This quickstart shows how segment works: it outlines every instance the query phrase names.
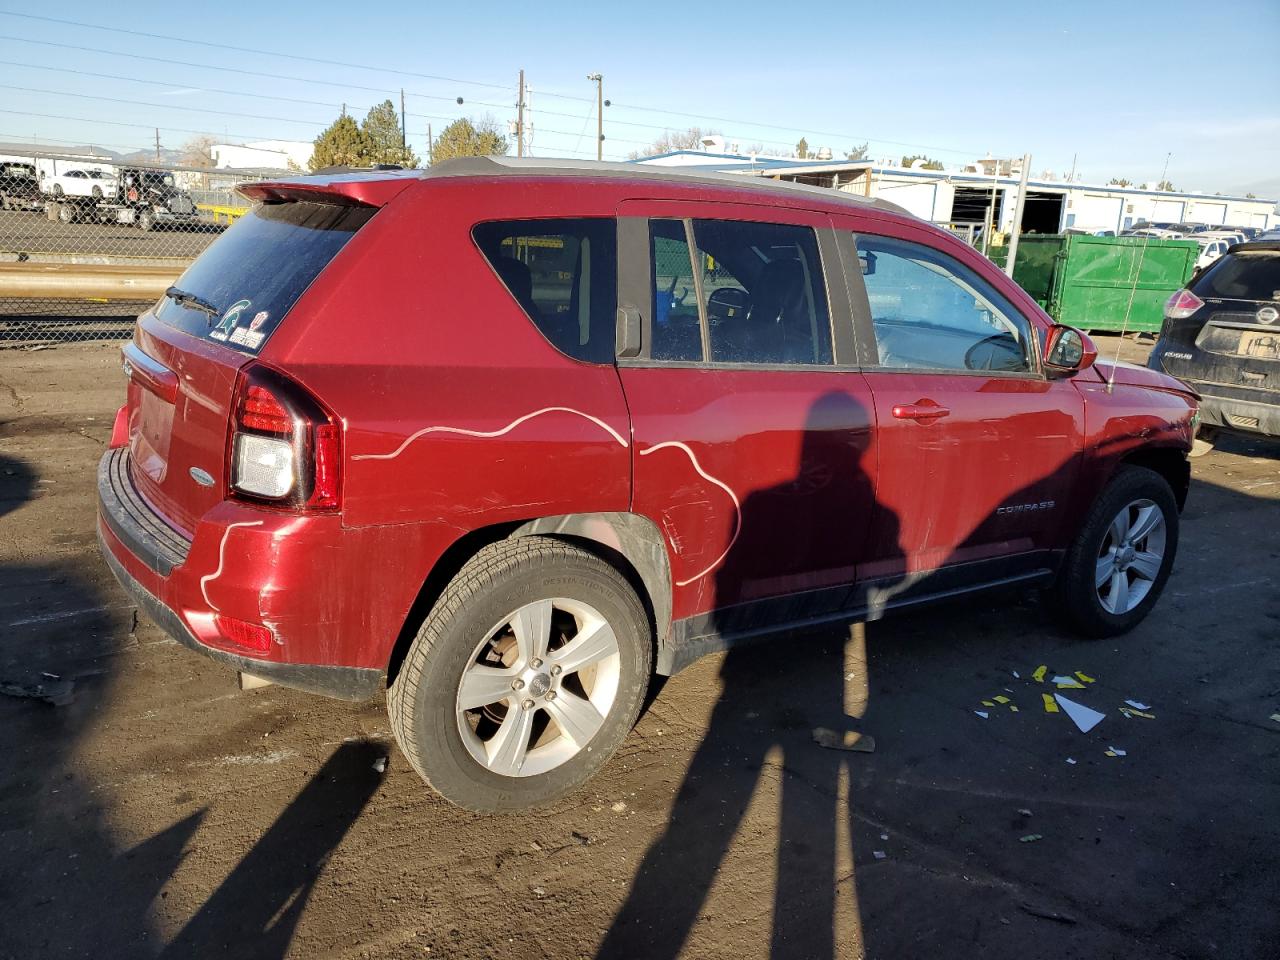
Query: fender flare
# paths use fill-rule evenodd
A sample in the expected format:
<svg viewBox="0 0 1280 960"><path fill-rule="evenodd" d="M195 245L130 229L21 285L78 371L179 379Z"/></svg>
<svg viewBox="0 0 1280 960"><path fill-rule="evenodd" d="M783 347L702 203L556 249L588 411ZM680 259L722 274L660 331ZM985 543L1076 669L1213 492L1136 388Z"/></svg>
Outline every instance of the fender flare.
<svg viewBox="0 0 1280 960"><path fill-rule="evenodd" d="M657 526L652 520L637 514L625 512L601 512L544 517L524 523L509 534L509 538L534 535L571 537L597 543L622 556L637 573L647 593L654 618L659 651L665 647L670 633L672 614L672 582L670 562L665 542Z"/></svg>

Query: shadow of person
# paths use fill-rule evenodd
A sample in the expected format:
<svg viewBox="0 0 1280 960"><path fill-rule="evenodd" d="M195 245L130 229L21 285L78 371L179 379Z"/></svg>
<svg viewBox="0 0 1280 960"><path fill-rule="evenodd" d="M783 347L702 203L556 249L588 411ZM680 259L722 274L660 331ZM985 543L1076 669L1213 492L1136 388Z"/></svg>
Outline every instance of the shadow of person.
<svg viewBox="0 0 1280 960"><path fill-rule="evenodd" d="M296 928L316 880L329 858L380 786L381 776L374 763L387 755L385 746L371 740L341 744L160 955L175 958L222 955L269 960L286 956Z"/></svg>
<svg viewBox="0 0 1280 960"><path fill-rule="evenodd" d="M6 870L0 869L0 918L5 956L38 956L92 952L107 956L143 956L155 933L148 915L154 902L180 862L204 812L183 817L127 851L120 848L102 796L79 752L101 731L102 716L114 689L119 639L129 623L128 608L111 602L94 583L104 578L91 538L80 535L73 481L41 488L38 468L22 459L0 454L0 684L0 770ZM71 548L60 552L48 548L56 540ZM39 437L39 430L27 428L26 437Z"/></svg>
<svg viewBox="0 0 1280 960"><path fill-rule="evenodd" d="M835 955L837 871L851 875L852 854L847 795L849 753L814 743L814 729L827 728L838 743L860 736L851 714L861 715L866 705L865 653L860 649L861 633L827 629L821 633L793 634L763 647L730 645L720 670L722 689L707 730L678 791L665 833L646 852L629 893L597 953L599 960L639 957L655 960L677 957L688 939L755 794L765 781L778 778L779 812L770 953L775 957L823 958ZM897 546L897 519L875 503L873 480L862 466L870 440L870 420L861 403L847 393L831 392L816 400L807 416L794 479L750 494L742 504L740 535L716 576L715 631L724 637L768 625L769 607L749 600L785 564L799 578L809 562L827 584L810 593L807 611L833 615L852 600L853 566L872 544ZM773 619L794 620L794 607L774 607ZM846 690L846 675L862 686ZM723 607L724 597L743 601Z"/></svg>

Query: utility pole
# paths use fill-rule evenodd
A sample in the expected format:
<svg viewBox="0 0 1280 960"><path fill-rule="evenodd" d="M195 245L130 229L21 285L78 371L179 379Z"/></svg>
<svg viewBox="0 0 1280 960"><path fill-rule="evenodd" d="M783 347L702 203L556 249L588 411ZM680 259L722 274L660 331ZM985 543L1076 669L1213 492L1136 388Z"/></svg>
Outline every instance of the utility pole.
<svg viewBox="0 0 1280 960"><path fill-rule="evenodd" d="M428 155L427 160L428 166L432 165L433 161L433 143L432 126L430 121L427 126L428 149L427 151Z"/></svg>
<svg viewBox="0 0 1280 960"><path fill-rule="evenodd" d="M604 136L603 133L603 119L602 112L604 103L602 93L602 74L598 73L593 73L586 78L595 82L597 89L597 161L602 160Z"/></svg>
<svg viewBox="0 0 1280 960"><path fill-rule="evenodd" d="M1021 173L1015 206L1014 217L1008 248L1007 262L1005 268L1006 276L1013 277L1015 260L1025 204L1031 161L1031 154L1024 154Z"/></svg>
<svg viewBox="0 0 1280 960"><path fill-rule="evenodd" d="M160 160L160 138L158 128L155 129L155 158L158 163Z"/></svg>
<svg viewBox="0 0 1280 960"><path fill-rule="evenodd" d="M517 141L517 157L524 157L524 105L525 93L524 72L522 68L519 72L519 82L517 108L517 123L516 127Z"/></svg>
<svg viewBox="0 0 1280 960"><path fill-rule="evenodd" d="M402 149L407 148L407 132L405 106L405 97L404 88L400 89L400 102Z"/></svg>

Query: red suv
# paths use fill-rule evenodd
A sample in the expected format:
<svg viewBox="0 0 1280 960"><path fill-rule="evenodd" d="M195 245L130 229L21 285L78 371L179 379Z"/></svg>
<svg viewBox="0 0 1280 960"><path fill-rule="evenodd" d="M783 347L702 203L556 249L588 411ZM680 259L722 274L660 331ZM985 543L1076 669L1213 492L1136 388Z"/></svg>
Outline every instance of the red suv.
<svg viewBox="0 0 1280 960"><path fill-rule="evenodd" d="M415 171L309 177L244 187L256 205L203 254L140 322L123 355L129 393L99 471L100 533L105 560L138 603L177 641L249 675L350 700L387 694L392 725L408 760L448 800L478 810L514 809L551 800L580 784L604 763L635 722L652 673L673 674L706 652L781 629L878 617L888 610L1004 584L1042 585L1074 626L1095 637L1127 631L1151 610L1172 567L1187 482L1196 397L1174 378L1138 366L1098 364L1087 336L1052 322L1025 293L962 242L882 201L734 176L681 175L643 166L476 159Z"/></svg>

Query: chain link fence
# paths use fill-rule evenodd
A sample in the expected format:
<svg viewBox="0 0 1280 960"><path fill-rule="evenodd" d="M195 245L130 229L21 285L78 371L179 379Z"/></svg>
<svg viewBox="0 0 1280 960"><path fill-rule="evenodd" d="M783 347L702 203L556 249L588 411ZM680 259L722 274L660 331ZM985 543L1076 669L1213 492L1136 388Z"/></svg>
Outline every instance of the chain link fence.
<svg viewBox="0 0 1280 960"><path fill-rule="evenodd" d="M237 185L268 176L289 175L284 171L246 171L206 169L131 162L102 156L17 151L0 145L0 349L128 337L134 316L150 305L225 228L248 209L249 203L236 192Z"/></svg>

